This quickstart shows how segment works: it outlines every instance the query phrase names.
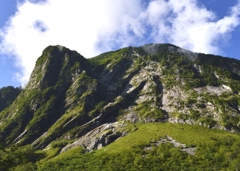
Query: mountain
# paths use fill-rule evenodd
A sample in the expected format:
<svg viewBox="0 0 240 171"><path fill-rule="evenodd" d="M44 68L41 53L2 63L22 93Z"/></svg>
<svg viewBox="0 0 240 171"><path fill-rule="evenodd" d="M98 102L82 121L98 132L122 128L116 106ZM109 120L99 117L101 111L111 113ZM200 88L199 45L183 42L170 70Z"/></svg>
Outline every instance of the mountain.
<svg viewBox="0 0 240 171"><path fill-rule="evenodd" d="M105 147L116 141L138 130L143 133L153 127L157 129L161 127L153 124L160 123L165 124L166 128L173 129L171 123L180 129L185 129L189 131L180 131L183 135L196 128L195 137L198 130L204 130L208 128L223 130L238 134L240 130L240 61L238 60L219 56L194 53L171 44L149 44L139 47L129 47L105 53L95 57L87 59L78 53L62 46L50 46L45 49L37 61L26 88L22 91L11 105L0 113L0 142L3 147L20 146L31 144L35 149L46 150L51 147L57 149L53 156L80 147L87 151L91 151ZM174 138L167 136L161 141L174 142ZM154 137L148 138L144 134L148 143ZM179 123L191 125L182 127ZM240 138L234 134L237 143ZM214 133L209 133L206 138L211 134L216 138ZM201 129L193 125L201 125ZM180 144L184 150L186 146ZM234 136L229 133L222 133L228 135ZM191 154L192 150L186 149ZM159 136L159 132L154 132Z"/></svg>
<svg viewBox="0 0 240 171"><path fill-rule="evenodd" d="M12 86L6 86L8 87L4 87L0 88L0 112L6 108L11 105L11 104L16 98L20 93L22 89L19 87L15 88Z"/></svg>

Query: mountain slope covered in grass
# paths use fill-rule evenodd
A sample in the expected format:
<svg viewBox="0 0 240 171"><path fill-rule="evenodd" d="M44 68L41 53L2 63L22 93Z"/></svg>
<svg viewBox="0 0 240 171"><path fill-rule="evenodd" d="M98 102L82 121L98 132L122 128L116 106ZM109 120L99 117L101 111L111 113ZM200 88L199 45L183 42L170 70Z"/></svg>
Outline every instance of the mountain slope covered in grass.
<svg viewBox="0 0 240 171"><path fill-rule="evenodd" d="M240 168L236 161L240 159L237 153L239 145L240 117L240 61L234 59L217 56L194 53L171 44L151 44L138 47L129 47L105 53L89 59L85 58L78 53L61 46L48 46L37 61L29 82L26 87L10 106L0 113L0 141L4 155L8 155L8 152L26 154L23 149L33 148L32 153L34 160L25 159L23 164L16 162L12 166L19 170L21 166L43 170L62 168L64 170L75 169L91 170L96 166L95 170L117 170L123 170L127 168L146 170L150 165L157 170L161 165L164 170L170 170L184 169L191 166L202 168L212 165L216 166L215 170L222 168ZM7 160L2 158L2 162L8 167ZM19 149L11 149L17 145ZM130 165L125 164L131 160Z"/></svg>

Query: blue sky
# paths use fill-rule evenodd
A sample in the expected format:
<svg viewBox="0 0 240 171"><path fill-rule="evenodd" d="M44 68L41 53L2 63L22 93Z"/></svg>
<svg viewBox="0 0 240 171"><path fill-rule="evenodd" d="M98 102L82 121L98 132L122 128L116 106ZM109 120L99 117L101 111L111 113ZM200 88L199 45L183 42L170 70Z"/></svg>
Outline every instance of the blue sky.
<svg viewBox="0 0 240 171"><path fill-rule="evenodd" d="M196 52L209 53L233 58L240 59L240 0L165 0L87 0L60 0L2 0L0 3L0 87L11 85L16 86L22 86L26 85L36 61L46 46L60 44L78 52L86 57L92 57L100 53L128 46L139 46L148 43L171 43L189 50Z"/></svg>

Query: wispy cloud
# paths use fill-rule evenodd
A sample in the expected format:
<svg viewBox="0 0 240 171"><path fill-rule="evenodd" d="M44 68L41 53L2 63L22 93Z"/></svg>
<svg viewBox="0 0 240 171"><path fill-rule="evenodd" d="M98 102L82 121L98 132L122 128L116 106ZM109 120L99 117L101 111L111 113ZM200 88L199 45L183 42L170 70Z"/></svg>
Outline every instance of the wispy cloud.
<svg viewBox="0 0 240 171"><path fill-rule="evenodd" d="M23 84L27 82L34 66L36 59L40 56L42 51L46 46L60 44L77 51L86 57L91 57L105 51L131 45L138 46L145 43L156 42L160 43L167 42L172 43L187 49L198 52L211 53L220 53L220 47L219 42L224 41L239 24L240 0L237 5L231 8L229 15L219 19L215 14L204 7L199 5L197 0L153 0L149 1L139 0L87 0L83 1L75 0L44 0L35 0L27 1L27 0L18 5L18 10L15 15L10 18L7 25L0 30L0 52L13 55L16 60L16 65L22 70L18 74L19 81Z"/></svg>

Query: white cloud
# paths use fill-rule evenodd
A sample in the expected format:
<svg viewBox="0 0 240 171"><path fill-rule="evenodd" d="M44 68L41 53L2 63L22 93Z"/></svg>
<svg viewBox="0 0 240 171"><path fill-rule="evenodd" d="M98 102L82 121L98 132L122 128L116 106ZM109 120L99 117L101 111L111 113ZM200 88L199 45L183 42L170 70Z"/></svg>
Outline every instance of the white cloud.
<svg viewBox="0 0 240 171"><path fill-rule="evenodd" d="M213 12L209 11L204 7L198 6L197 0L170 0L162 5L159 5L158 9L156 9L157 5L154 5L155 11L165 11L160 16L164 16L164 18L154 15L158 19L153 20L151 24L153 28L158 31L158 34L155 34L153 38L154 38L156 42L163 40L169 42L196 52L213 53L218 54L220 53L219 42L225 39L223 38L234 30L239 24L239 19L238 15L240 14L239 10L240 2L233 8L231 14L221 19L217 19L216 15ZM154 12L150 7L146 12L150 14L149 17ZM163 7L169 10L164 10L160 7ZM160 1L155 1L151 3L157 3ZM159 25L155 24L159 22ZM159 2L163 3L162 1Z"/></svg>
<svg viewBox="0 0 240 171"><path fill-rule="evenodd" d="M126 46L133 45L137 46L145 43L156 42L160 43L167 42L175 44L193 51L208 53L220 53L218 42L224 40L239 24L240 0L236 6L232 8L230 14L219 20L214 13L201 6L199 6L197 0L152 0L148 2L141 0L80 0L51 0L45 1L34 0L26 1L18 5L18 10L15 15L10 18L7 25L0 32L1 43L0 46L0 52L13 55L16 59L16 65L22 70L18 75L19 79L22 84L26 84L34 66L36 59L40 56L42 51L46 46L60 44L77 51L86 57L91 57L102 52Z"/></svg>

